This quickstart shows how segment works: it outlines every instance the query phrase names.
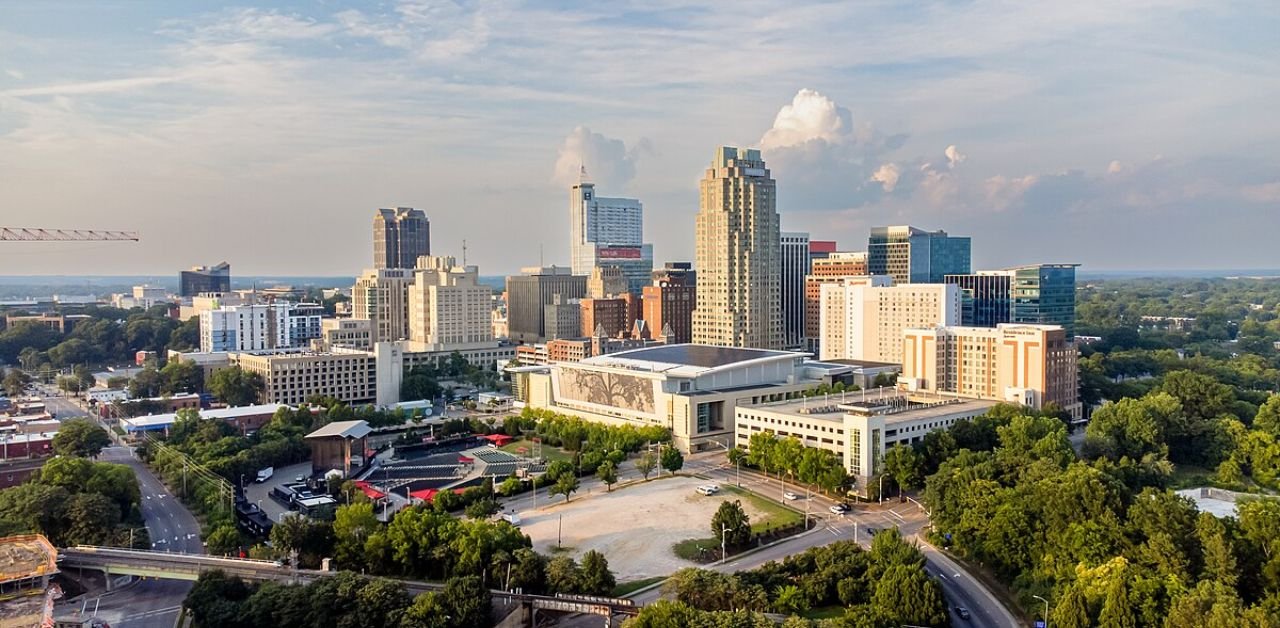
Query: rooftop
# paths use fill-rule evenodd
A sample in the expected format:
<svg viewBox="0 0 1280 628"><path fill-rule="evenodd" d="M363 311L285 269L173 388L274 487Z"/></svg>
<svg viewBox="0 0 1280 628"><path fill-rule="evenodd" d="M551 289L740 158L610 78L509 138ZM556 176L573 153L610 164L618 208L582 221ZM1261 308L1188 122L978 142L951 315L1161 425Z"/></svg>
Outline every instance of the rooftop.
<svg viewBox="0 0 1280 628"><path fill-rule="evenodd" d="M673 366L691 366L711 369L756 360L787 357L801 357L808 354L785 351L692 344L677 344L675 345L661 345L590 358L583 362L608 365L618 360L654 363L655 367L660 368L664 365Z"/></svg>
<svg viewBox="0 0 1280 628"><path fill-rule="evenodd" d="M880 388L867 391L845 392L786 401L758 404L750 407L772 412L814 419L842 422L845 414L885 415L887 425L909 421L925 420L965 412L979 411L998 405L999 402L944 395L908 395L892 388Z"/></svg>
<svg viewBox="0 0 1280 628"><path fill-rule="evenodd" d="M311 433L306 436L307 439L336 437L347 438L362 438L370 433L371 429L366 421L359 420L352 421L339 421L330 423Z"/></svg>

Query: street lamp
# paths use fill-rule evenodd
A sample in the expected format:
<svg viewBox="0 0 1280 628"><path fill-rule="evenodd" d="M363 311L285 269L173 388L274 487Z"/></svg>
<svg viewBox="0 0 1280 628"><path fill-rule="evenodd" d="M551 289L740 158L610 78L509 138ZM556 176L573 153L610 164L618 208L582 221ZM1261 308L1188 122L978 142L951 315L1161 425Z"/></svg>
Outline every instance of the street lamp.
<svg viewBox="0 0 1280 628"><path fill-rule="evenodd" d="M883 472L879 478L878 503L883 505L883 481L884 477Z"/></svg>
<svg viewBox="0 0 1280 628"><path fill-rule="evenodd" d="M1036 595L1031 596L1043 602L1045 606L1044 619L1044 628L1049 628L1049 602L1043 597Z"/></svg>
<svg viewBox="0 0 1280 628"><path fill-rule="evenodd" d="M730 528L722 523L721 532L722 549L721 558L722 564L727 558L727 531L735 531L739 528Z"/></svg>

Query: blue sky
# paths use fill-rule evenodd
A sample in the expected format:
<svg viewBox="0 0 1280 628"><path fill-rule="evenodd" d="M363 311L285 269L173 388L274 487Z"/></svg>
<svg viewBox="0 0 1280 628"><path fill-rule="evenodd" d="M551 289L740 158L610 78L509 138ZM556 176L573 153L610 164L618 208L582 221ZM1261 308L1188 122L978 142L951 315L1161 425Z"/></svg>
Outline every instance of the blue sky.
<svg viewBox="0 0 1280 628"><path fill-rule="evenodd" d="M139 229L141 244L5 245L0 251L4 273L154 273L227 259L238 274L353 274L370 261L369 220L378 206L413 205L429 212L436 252L460 255L462 239L484 274L508 273L539 260L567 262L567 183L583 162L603 195L639 197L646 205L646 228L659 260L690 259L698 180L718 144L759 146L774 172L784 227L860 250L871 225L908 223L972 236L979 268L1037 261L1076 261L1093 268L1275 268L1280 215L1280 6L1273 2L1209 3L1150 0L1127 2L648 2L312 2L230 7L210 2L0 2L0 225Z"/></svg>

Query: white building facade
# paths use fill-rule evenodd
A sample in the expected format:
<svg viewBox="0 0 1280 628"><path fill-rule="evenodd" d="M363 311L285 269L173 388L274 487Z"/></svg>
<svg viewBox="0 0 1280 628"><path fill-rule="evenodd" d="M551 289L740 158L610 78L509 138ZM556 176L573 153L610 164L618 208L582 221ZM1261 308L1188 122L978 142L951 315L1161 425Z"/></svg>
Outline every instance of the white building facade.
<svg viewBox="0 0 1280 628"><path fill-rule="evenodd" d="M847 278L838 284L821 285L820 358L824 360L837 359L860 360L901 364L903 359L903 331L907 328L958 325L961 306L961 292L957 286L949 284L907 284L893 287L890 277L876 276Z"/></svg>
<svg viewBox="0 0 1280 628"><path fill-rule="evenodd" d="M643 242L643 205L637 199L598 197L595 193L594 184L584 180L571 187L570 206L571 269L574 275L590 276L595 268L611 266L621 269L627 279L629 291L637 294L649 283L653 265L652 245Z"/></svg>

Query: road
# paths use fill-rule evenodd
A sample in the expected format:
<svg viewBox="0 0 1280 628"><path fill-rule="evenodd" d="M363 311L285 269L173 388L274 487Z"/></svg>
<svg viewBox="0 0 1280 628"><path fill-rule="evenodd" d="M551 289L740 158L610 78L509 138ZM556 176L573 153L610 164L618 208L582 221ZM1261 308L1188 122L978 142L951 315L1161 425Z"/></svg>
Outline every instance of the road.
<svg viewBox="0 0 1280 628"><path fill-rule="evenodd" d="M904 537L920 541L928 520L921 507L913 503L900 503L895 499L885 501L883 505L858 505L848 514L841 516L831 515L828 508L836 502L818 494L790 502L791 506L804 510L806 500L811 512L820 522L814 530L721 565L707 567L718 572L729 573L756 568L770 561L777 561L810 548L829 544L841 540L856 540L865 545L870 544L869 528L882 529L897 527ZM1022 625L985 587L937 549L921 542L928 572L940 581L953 621L957 625L966 625L955 613L955 607L962 606L970 611L969 625L1002 628L1014 628ZM726 486L735 484L739 475L736 469L724 462L723 454L711 455L702 454L686 459L685 471L711 478ZM783 488L776 479L769 479L744 469L740 474L742 487L772 499L782 499ZM639 603L646 604L660 598L660 590L654 589L631 597Z"/></svg>
<svg viewBox="0 0 1280 628"><path fill-rule="evenodd" d="M129 448L116 446L105 449L99 459L105 461L129 465L136 472L142 496L141 509L154 550L199 554L204 553L198 520L167 489L144 464L134 458ZM137 628L170 628L174 625L179 608L191 586L190 582L175 580L141 580L101 596L97 615L114 627ZM90 599L89 606L93 607L94 601ZM72 606L79 608L79 601Z"/></svg>

